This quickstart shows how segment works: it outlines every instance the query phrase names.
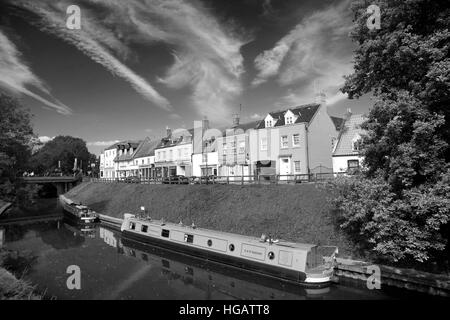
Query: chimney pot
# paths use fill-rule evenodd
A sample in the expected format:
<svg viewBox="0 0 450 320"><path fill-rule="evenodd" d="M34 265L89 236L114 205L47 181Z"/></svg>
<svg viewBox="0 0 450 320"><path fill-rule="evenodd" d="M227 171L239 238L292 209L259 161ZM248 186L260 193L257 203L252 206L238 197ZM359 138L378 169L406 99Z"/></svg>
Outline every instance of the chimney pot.
<svg viewBox="0 0 450 320"><path fill-rule="evenodd" d="M235 127L239 125L240 117L239 119L239 114L233 114L233 127Z"/></svg>

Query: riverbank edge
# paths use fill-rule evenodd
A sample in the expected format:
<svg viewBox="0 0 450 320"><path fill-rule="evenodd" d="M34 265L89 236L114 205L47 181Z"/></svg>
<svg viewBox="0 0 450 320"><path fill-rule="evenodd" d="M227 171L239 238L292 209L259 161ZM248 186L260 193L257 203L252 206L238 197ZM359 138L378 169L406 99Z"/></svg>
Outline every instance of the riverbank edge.
<svg viewBox="0 0 450 320"><path fill-rule="evenodd" d="M369 282L374 286L374 266L379 268L381 277L380 282L381 286L386 285L424 293L437 296L450 297L450 277L425 272L411 269L405 269L381 265L375 265L362 261L338 258L335 269L336 273L335 282L338 283L347 279L355 280L365 285ZM120 230L123 219L112 217L103 213L99 213L99 219L101 223L111 228ZM60 199L69 199L61 194Z"/></svg>
<svg viewBox="0 0 450 320"><path fill-rule="evenodd" d="M0 202L0 216L8 209L12 206L12 203L2 201L1 199Z"/></svg>
<svg viewBox="0 0 450 320"><path fill-rule="evenodd" d="M0 300L43 300L43 296L36 292L36 287L29 283L29 282L22 279L18 279L14 274L2 266L0 260ZM5 250L0 248L0 252L3 256L10 254Z"/></svg>

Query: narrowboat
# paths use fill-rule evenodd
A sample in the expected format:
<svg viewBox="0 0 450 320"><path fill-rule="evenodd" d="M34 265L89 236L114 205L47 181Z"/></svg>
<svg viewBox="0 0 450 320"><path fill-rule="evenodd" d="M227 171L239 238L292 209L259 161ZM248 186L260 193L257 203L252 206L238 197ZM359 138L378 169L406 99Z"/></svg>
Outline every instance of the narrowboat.
<svg viewBox="0 0 450 320"><path fill-rule="evenodd" d="M199 228L194 225L189 226L182 224L168 223L163 220L153 220L149 218L141 218L126 212L121 228L123 237L140 242L146 243L200 258L225 264L240 268L267 276L316 287L322 287L330 284L334 275L335 258L338 252L337 247L331 246L323 247L311 244L304 244L275 240L264 235L260 238L253 237Z"/></svg>
<svg viewBox="0 0 450 320"><path fill-rule="evenodd" d="M96 222L98 219L98 214L86 206L79 203L74 202L71 200L61 195L59 198L61 204L64 211L68 213L70 218L74 219L78 222L87 224Z"/></svg>

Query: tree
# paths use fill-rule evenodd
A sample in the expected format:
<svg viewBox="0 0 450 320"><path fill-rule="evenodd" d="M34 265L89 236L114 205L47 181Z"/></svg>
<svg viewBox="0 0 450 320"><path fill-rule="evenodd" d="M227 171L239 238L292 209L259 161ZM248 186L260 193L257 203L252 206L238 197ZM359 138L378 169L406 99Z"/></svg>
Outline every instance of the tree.
<svg viewBox="0 0 450 320"><path fill-rule="evenodd" d="M31 124L31 114L26 110L21 107L18 101L0 92L0 197L8 201L25 200L31 195L33 195L35 190L22 184L18 176L26 167L28 160L31 155L31 151L34 136Z"/></svg>
<svg viewBox="0 0 450 320"><path fill-rule="evenodd" d="M45 174L54 172L58 167L60 162L61 171L65 174L72 174L74 169L75 157L77 160L77 167L82 168L83 172L87 171L89 164L89 162L92 158L92 154L89 153L85 141L79 138L68 136L57 136L52 140L43 145L32 157L30 163L37 174Z"/></svg>
<svg viewBox="0 0 450 320"><path fill-rule="evenodd" d="M342 213L342 226L351 233L358 236L365 246L395 261L411 259L421 262L438 256L448 242L449 235L448 222L450 218L450 128L449 124L450 72L449 44L450 32L450 11L447 1L413 0L381 0L370 2L379 6L381 14L381 29L370 30L366 24L368 18L366 1L356 1L351 5L355 19L351 37L356 43L354 73L348 76L342 91L353 98L369 92L374 94L376 101L368 115L368 119L362 126L367 132L362 141L365 171L358 177L337 182L340 189L337 203Z"/></svg>

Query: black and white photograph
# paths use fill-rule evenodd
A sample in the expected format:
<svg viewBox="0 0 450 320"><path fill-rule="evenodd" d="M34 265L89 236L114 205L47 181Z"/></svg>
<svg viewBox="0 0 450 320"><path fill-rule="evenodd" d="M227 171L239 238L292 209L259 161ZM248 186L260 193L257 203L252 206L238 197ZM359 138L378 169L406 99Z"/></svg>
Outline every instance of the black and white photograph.
<svg viewBox="0 0 450 320"><path fill-rule="evenodd" d="M272 318L301 308L298 300L384 301L391 300L450 301L450 2L441 0L0 0L0 300L41 300L147 300L153 310L167 309L167 318Z"/></svg>

